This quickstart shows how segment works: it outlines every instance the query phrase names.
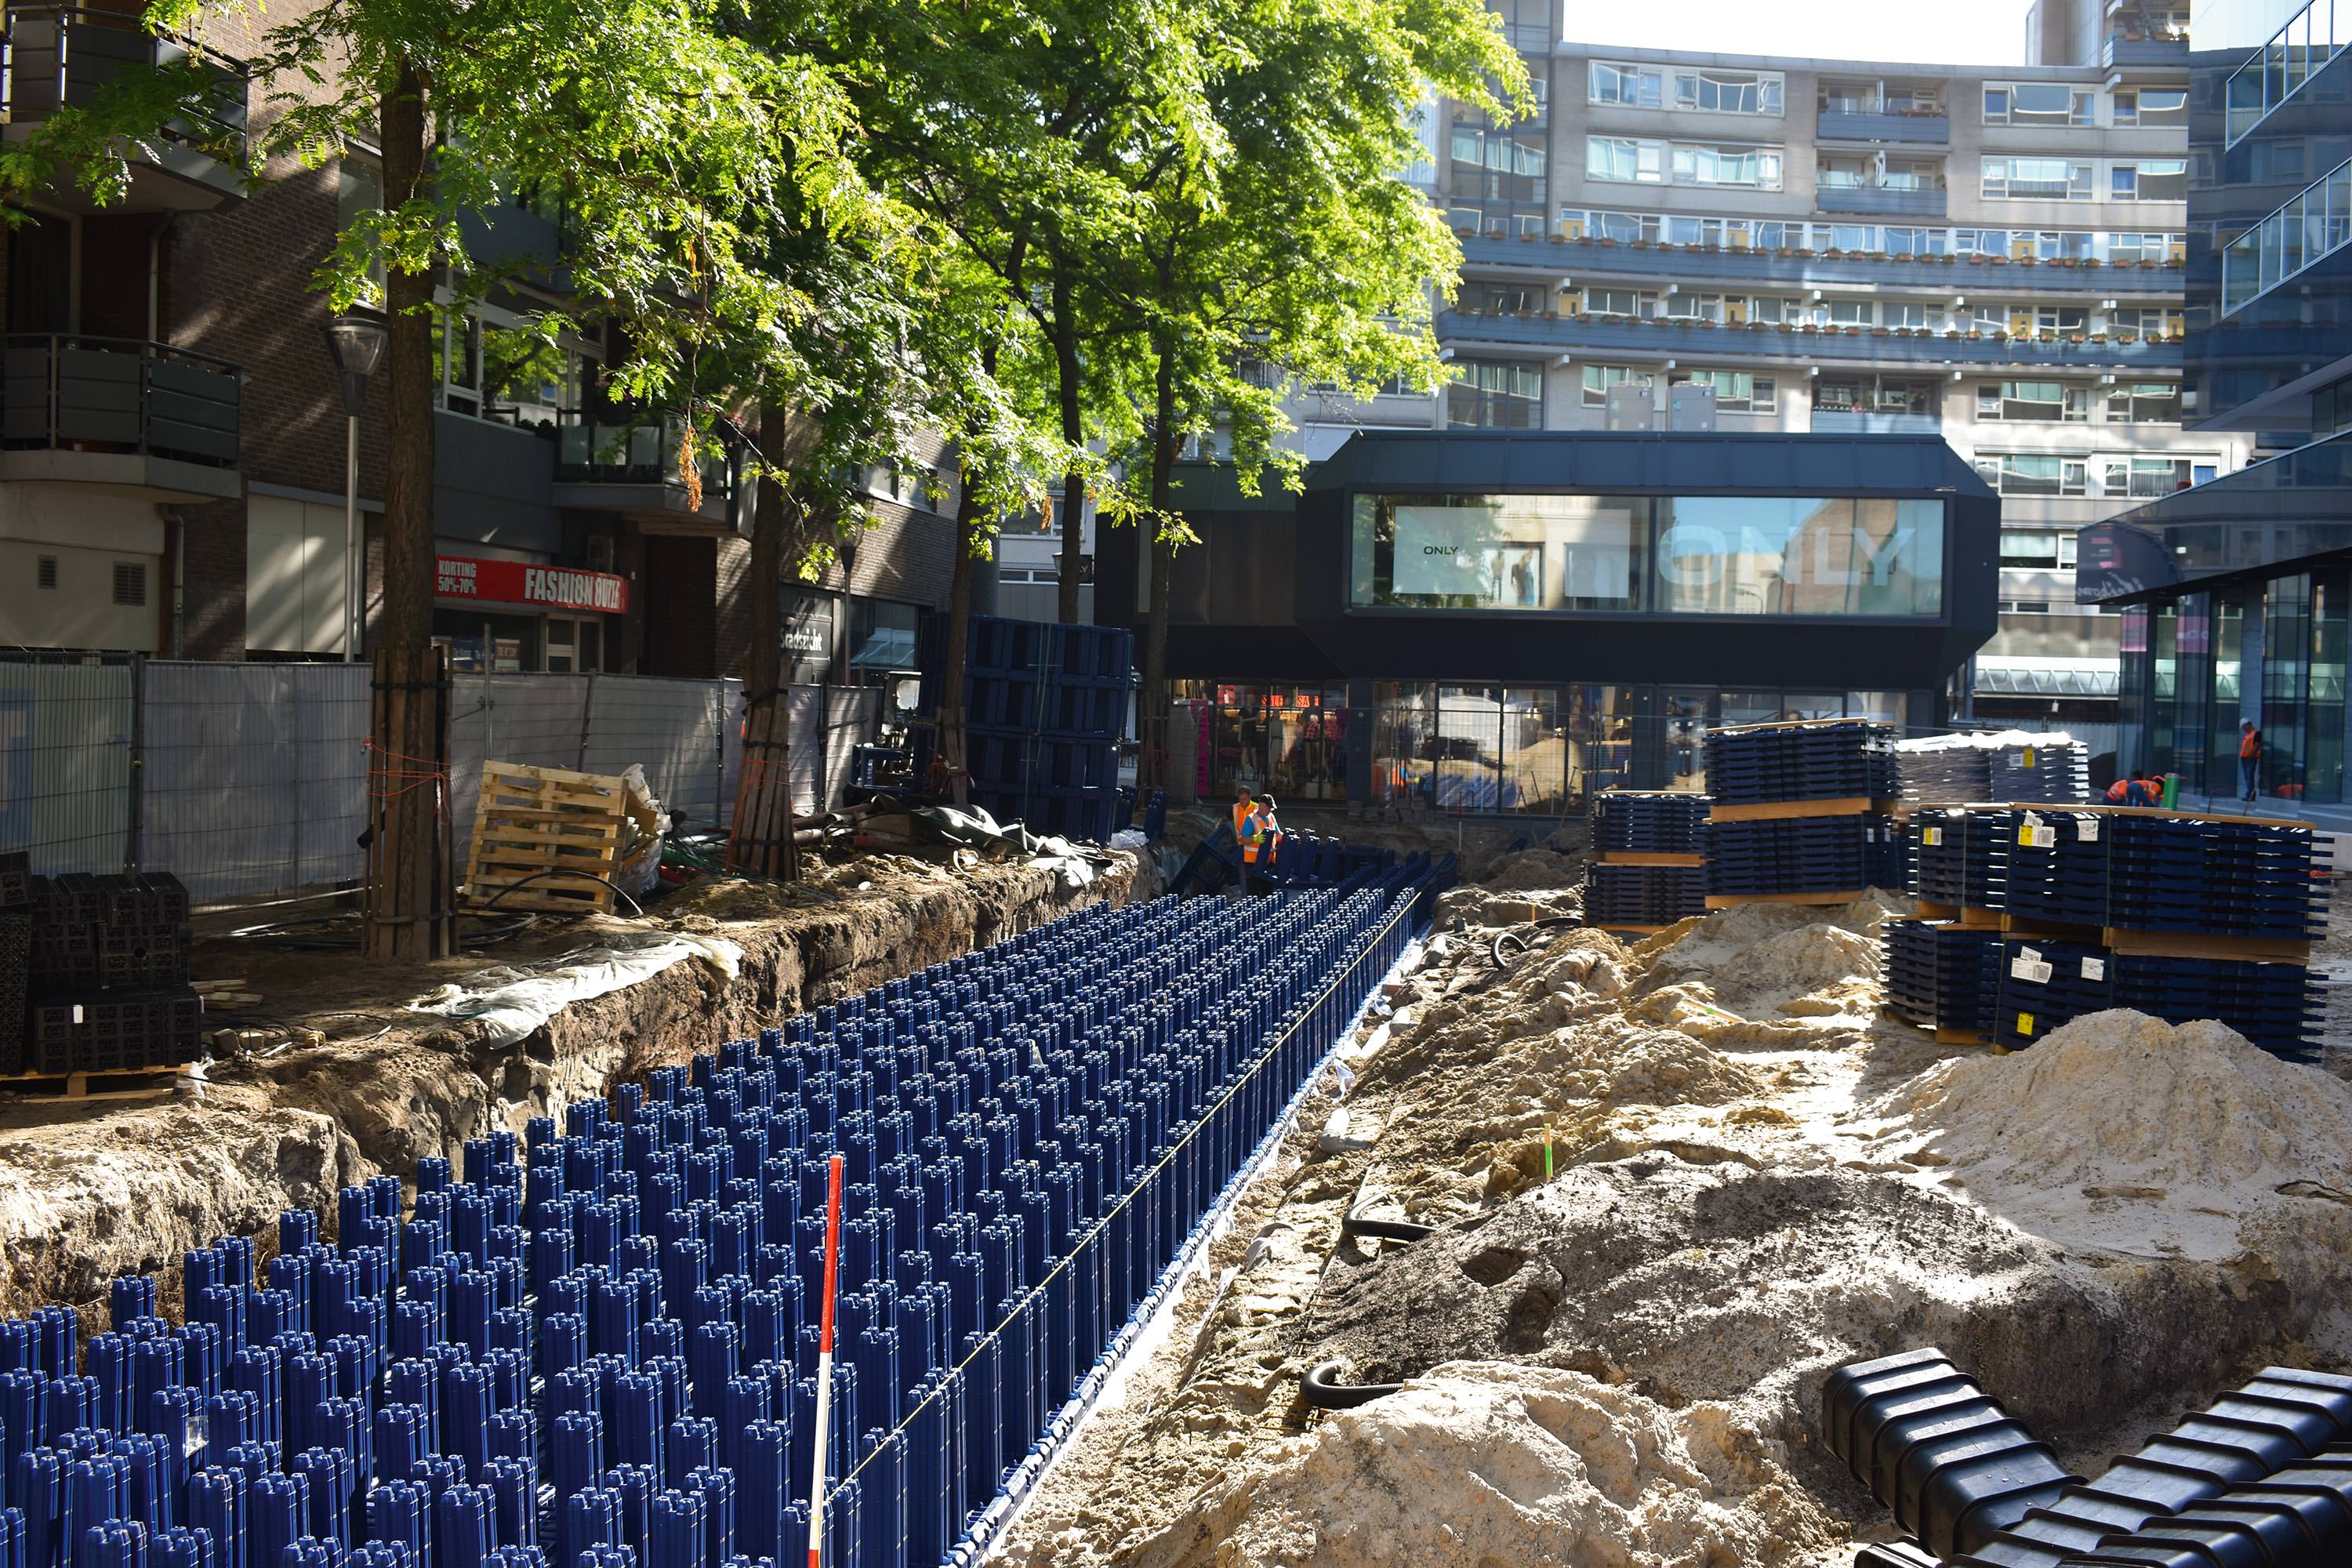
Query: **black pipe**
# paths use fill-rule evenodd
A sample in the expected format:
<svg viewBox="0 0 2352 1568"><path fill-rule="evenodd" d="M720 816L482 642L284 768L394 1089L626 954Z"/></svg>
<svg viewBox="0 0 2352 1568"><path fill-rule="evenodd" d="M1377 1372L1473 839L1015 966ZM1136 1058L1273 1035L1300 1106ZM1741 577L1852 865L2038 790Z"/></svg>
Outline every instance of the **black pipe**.
<svg viewBox="0 0 2352 1568"><path fill-rule="evenodd" d="M1306 1404L1315 1408L1331 1410L1355 1408L1401 1390L1403 1384L1341 1384L1333 1382L1332 1377L1340 1363L1335 1360L1318 1364L1307 1372L1302 1381L1302 1396Z"/></svg>
<svg viewBox="0 0 2352 1568"><path fill-rule="evenodd" d="M1437 1227L1404 1221L1362 1218L1351 1213L1343 1217L1340 1232L1341 1238L1368 1237L1408 1243L1424 1239Z"/></svg>

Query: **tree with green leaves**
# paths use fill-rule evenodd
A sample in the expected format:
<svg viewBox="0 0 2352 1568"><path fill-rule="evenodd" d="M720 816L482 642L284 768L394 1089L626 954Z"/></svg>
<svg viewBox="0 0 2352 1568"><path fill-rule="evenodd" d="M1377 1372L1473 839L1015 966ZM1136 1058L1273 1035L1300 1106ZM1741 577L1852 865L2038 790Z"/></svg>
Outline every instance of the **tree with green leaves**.
<svg viewBox="0 0 2352 1568"><path fill-rule="evenodd" d="M1106 361L1133 377L1126 396L1136 412L1118 516L1150 531L1150 586L1140 661L1148 775L1165 750L1148 731L1167 714L1166 642L1174 554L1192 539L1172 504L1172 465L1186 436L1222 433L1242 489L1255 494L1267 475L1296 487L1304 458L1279 440L1291 427L1284 404L1302 384L1363 399L1391 382L1432 391L1444 376L1428 324L1432 297L1452 297L1461 252L1443 216L1400 174L1419 152L1414 106L1431 88L1507 119L1529 99L1524 63L1477 0L1392 6L1334 0L1293 0L1283 5L1236 9L1208 97L1231 156L1205 177L1176 161L1149 193L1149 223L1118 282L1149 341L1143 354Z"/></svg>
<svg viewBox="0 0 2352 1568"><path fill-rule="evenodd" d="M622 327L629 355L606 372L609 389L636 401L683 406L701 392L689 370L705 352L750 360L772 384L818 373L802 354L811 335L782 330L822 309L797 277L766 268L765 233L778 228L860 236L877 253L888 250L899 211L867 187L849 147L856 131L847 99L824 64L755 45L712 0L331 0L265 31L250 68L269 115L253 143L256 170L281 154L315 167L365 142L380 149L384 200L342 234L319 280L339 309L381 296L390 327L384 367L389 445L381 657L406 671L429 647L433 574L433 336L437 283L477 296L500 275L468 254L458 215L492 208L523 190L561 192L567 217L564 265L576 306L548 310L540 325L548 335L590 312ZM0 159L0 200L22 201L62 174L102 197L127 183L127 153L215 84L197 66L123 74L90 104L55 116ZM403 786L373 826L399 847L403 863L374 882L413 907L371 921L371 952L408 957L416 928L447 899L414 858L447 850L434 836L432 791ZM446 765L429 731L374 736L378 761L414 774ZM210 0L156 0L149 24L201 38Z"/></svg>

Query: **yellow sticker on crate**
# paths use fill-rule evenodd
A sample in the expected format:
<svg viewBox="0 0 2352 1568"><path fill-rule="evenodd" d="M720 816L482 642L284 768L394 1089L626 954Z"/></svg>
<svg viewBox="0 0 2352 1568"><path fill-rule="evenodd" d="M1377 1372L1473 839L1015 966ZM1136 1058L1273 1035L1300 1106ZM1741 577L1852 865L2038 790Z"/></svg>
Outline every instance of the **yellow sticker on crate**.
<svg viewBox="0 0 2352 1568"><path fill-rule="evenodd" d="M1941 827L1929 826L1923 830L1923 843L1930 847L1939 847L1943 842Z"/></svg>
<svg viewBox="0 0 2352 1568"><path fill-rule="evenodd" d="M2021 766L2030 769L2035 765L2035 750L2030 746L2022 749L2021 761Z"/></svg>
<svg viewBox="0 0 2352 1568"><path fill-rule="evenodd" d="M2033 1030L2033 1016L2029 1013L2021 1012L2017 1016L2017 1033L2023 1037L2030 1037Z"/></svg>

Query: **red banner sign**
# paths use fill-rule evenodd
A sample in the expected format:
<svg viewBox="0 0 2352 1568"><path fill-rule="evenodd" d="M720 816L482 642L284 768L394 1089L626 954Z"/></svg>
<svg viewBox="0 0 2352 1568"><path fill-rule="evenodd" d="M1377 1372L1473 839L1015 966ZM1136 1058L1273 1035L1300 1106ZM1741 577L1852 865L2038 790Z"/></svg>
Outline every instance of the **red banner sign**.
<svg viewBox="0 0 2352 1568"><path fill-rule="evenodd" d="M620 614L627 608L627 584L622 576L580 569L543 566L509 561L443 556L436 558L436 594L437 597L530 605L557 609Z"/></svg>

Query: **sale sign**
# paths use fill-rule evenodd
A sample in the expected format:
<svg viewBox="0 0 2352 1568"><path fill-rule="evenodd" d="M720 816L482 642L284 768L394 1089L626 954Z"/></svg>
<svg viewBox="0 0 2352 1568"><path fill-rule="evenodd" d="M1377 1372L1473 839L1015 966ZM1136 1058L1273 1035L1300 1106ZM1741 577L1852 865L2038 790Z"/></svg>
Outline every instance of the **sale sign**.
<svg viewBox="0 0 2352 1568"><path fill-rule="evenodd" d="M619 614L626 610L627 583L622 576L581 569L544 566L509 561L442 556L436 558L436 594L437 597L528 605L563 610L578 610Z"/></svg>

